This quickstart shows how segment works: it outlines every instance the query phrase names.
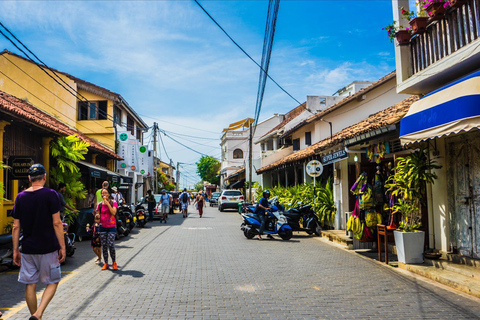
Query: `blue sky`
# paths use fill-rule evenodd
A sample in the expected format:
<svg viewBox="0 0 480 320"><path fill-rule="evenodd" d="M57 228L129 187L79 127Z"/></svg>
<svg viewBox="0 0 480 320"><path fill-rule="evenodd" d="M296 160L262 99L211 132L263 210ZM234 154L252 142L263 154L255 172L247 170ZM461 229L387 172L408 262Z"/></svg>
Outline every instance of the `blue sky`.
<svg viewBox="0 0 480 320"><path fill-rule="evenodd" d="M48 65L121 94L150 126L156 120L161 128L171 132L207 138L219 139L222 128L245 117L253 117L257 93L259 70L221 31L193 1L1 1L0 6L0 20L36 54ZM355 80L377 80L395 69L394 48L382 28L392 21L392 1L284 1L280 5L269 74L294 97L303 103L308 95L331 95L338 89ZM199 1L219 23L258 63L261 59L268 1ZM268 118L274 113L285 113L298 105L271 82L267 82L260 120ZM167 137L163 137L168 155L175 162L195 163L200 155L177 144ZM220 156L219 140L199 140L185 136L181 141L196 150L216 157ZM181 179L181 184L194 182L195 166L184 166L187 177ZM0 37L0 50L6 49L18 53L6 39ZM161 159L169 162L162 147Z"/></svg>

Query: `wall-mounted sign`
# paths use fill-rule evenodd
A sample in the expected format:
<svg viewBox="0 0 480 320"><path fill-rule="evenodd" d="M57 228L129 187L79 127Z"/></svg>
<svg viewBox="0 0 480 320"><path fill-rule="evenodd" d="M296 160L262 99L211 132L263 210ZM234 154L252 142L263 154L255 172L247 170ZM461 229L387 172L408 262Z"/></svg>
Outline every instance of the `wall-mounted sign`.
<svg viewBox="0 0 480 320"><path fill-rule="evenodd" d="M323 172L323 167L321 162L317 160L313 160L309 162L306 167L306 171L308 175L315 178L320 176Z"/></svg>
<svg viewBox="0 0 480 320"><path fill-rule="evenodd" d="M13 180L28 179L28 170L35 162L35 157L31 156L32 157L26 156L10 156L8 160L8 165L12 168L10 171Z"/></svg>
<svg viewBox="0 0 480 320"><path fill-rule="evenodd" d="M349 156L345 150L346 149L342 149L328 154L321 157L322 164L325 165L333 163L346 158Z"/></svg>

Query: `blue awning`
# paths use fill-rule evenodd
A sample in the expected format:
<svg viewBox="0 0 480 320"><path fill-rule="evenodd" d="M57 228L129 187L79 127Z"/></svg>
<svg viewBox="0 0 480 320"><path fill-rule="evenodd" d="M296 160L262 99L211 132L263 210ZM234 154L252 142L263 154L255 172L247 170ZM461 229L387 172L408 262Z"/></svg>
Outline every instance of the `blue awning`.
<svg viewBox="0 0 480 320"><path fill-rule="evenodd" d="M412 104L407 114L400 122L400 138L402 145L431 139L465 131L480 127L480 70L461 79L430 93L419 100Z"/></svg>

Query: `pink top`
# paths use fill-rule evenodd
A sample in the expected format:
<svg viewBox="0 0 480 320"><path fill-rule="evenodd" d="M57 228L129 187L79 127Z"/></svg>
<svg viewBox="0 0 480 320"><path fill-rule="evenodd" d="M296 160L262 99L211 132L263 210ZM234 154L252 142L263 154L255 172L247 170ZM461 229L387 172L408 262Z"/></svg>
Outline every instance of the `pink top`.
<svg viewBox="0 0 480 320"><path fill-rule="evenodd" d="M102 227L107 228L116 227L116 218L111 214L108 206L101 203L100 202L97 206L96 210L98 211L100 207L100 204L102 204L101 208L100 217L100 223ZM117 202L113 201L112 202L112 207L114 207L118 208Z"/></svg>

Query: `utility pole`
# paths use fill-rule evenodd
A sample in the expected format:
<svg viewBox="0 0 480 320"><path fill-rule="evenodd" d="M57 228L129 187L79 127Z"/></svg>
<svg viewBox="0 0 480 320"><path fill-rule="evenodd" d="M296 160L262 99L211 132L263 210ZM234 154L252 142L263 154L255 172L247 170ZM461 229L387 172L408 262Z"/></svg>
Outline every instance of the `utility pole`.
<svg viewBox="0 0 480 320"><path fill-rule="evenodd" d="M157 124L155 121L153 126L154 132L153 136L154 140L154 174L153 189L153 193L156 194L158 193L158 188L157 169L156 165L157 151Z"/></svg>
<svg viewBox="0 0 480 320"><path fill-rule="evenodd" d="M249 200L251 203L252 199L252 142L253 138L252 135L253 135L252 131L253 127L253 123L250 124L249 141Z"/></svg>
<svg viewBox="0 0 480 320"><path fill-rule="evenodd" d="M180 182L180 172L179 170L180 162L177 162L176 173L176 178L175 191L179 191L179 187L178 186Z"/></svg>

